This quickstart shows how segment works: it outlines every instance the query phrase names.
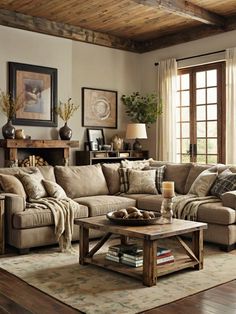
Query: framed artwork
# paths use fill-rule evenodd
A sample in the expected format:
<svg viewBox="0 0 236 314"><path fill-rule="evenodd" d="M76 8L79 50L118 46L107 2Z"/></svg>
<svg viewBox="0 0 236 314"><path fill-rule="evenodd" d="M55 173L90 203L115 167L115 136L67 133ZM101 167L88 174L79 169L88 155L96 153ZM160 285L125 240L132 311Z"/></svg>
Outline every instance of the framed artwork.
<svg viewBox="0 0 236 314"><path fill-rule="evenodd" d="M53 68L17 63L13 62L9 62L9 92L12 96L14 98L18 97L23 103L22 108L16 112L16 114L12 122L17 125L47 126L53 127L57 126L57 115L55 111L57 103L57 69Z"/></svg>
<svg viewBox="0 0 236 314"><path fill-rule="evenodd" d="M98 89L83 87L82 90L82 126L91 127L116 128L117 128L117 92L115 91Z"/></svg>
<svg viewBox="0 0 236 314"><path fill-rule="evenodd" d="M92 151L101 149L101 147L105 144L105 140L104 136L103 129L87 129L87 136L89 144L89 147Z"/></svg>

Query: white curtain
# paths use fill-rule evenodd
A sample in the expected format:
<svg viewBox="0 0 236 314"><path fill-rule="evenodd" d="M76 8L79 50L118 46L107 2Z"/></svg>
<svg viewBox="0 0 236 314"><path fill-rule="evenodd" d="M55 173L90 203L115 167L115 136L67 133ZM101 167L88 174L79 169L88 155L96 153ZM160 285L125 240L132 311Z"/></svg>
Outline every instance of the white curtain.
<svg viewBox="0 0 236 314"><path fill-rule="evenodd" d="M176 113L177 79L177 63L175 59L167 59L159 62L158 71L158 93L162 102L163 106L163 114L158 118L157 125L157 160L171 161L175 162L177 158L176 153Z"/></svg>
<svg viewBox="0 0 236 314"><path fill-rule="evenodd" d="M236 48L230 48L226 50L226 164L236 164Z"/></svg>

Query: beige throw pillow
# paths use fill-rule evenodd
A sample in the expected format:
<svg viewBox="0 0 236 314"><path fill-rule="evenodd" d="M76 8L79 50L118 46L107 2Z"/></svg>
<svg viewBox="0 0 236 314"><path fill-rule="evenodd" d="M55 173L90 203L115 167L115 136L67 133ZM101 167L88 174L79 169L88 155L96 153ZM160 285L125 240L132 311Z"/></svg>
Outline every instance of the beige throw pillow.
<svg viewBox="0 0 236 314"><path fill-rule="evenodd" d="M189 194L194 194L200 197L207 196L211 188L217 177L218 173L219 172L213 172L209 170L204 170L204 171L200 173L193 183L188 193Z"/></svg>
<svg viewBox="0 0 236 314"><path fill-rule="evenodd" d="M104 163L103 165L102 163L102 168L107 184L110 194L115 195L113 194L118 194L120 191L120 179L119 172L120 164L118 163Z"/></svg>
<svg viewBox="0 0 236 314"><path fill-rule="evenodd" d="M23 186L21 182L13 175L0 174L0 183L2 190L6 193L11 193L19 195L23 197L24 198L26 198L26 194Z"/></svg>
<svg viewBox="0 0 236 314"><path fill-rule="evenodd" d="M47 195L47 193L42 182L44 179L41 173L38 169L36 169L30 173L27 173L23 171L20 171L18 175L17 173L17 176L23 185L25 190L28 197L32 199L37 199L48 196Z"/></svg>
<svg viewBox="0 0 236 314"><path fill-rule="evenodd" d="M48 195L51 197L59 199L66 199L67 197L66 193L65 192L62 187L55 182L46 180L42 180L43 184L46 190Z"/></svg>
<svg viewBox="0 0 236 314"><path fill-rule="evenodd" d="M156 170L151 170L143 171L133 170L129 169L128 173L129 179L129 188L127 192L129 194L154 194L158 194L156 187Z"/></svg>

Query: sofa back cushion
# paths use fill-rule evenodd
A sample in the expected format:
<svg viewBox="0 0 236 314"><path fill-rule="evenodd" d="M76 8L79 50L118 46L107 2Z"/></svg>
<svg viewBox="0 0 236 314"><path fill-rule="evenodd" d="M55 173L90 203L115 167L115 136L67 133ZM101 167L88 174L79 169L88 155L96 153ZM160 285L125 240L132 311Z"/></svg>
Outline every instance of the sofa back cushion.
<svg viewBox="0 0 236 314"><path fill-rule="evenodd" d="M54 170L55 170L55 174L57 183L63 188L66 193L68 197L73 198L96 195L104 195L109 194L109 192L105 178L100 163L95 165L83 166L72 166L68 167L64 166L56 166Z"/></svg>
<svg viewBox="0 0 236 314"><path fill-rule="evenodd" d="M171 163L167 163L166 165L164 179L166 181L174 181L175 183L175 191L180 194L184 194L185 190L185 186L186 182L191 166L191 164L190 163L180 164Z"/></svg>
<svg viewBox="0 0 236 314"><path fill-rule="evenodd" d="M104 163L103 165L102 163L102 168L107 184L109 191L110 194L116 194L120 192L120 178L119 173L120 163Z"/></svg>
<svg viewBox="0 0 236 314"><path fill-rule="evenodd" d="M35 167L38 168L43 176L45 180L56 182L54 171L54 167L52 166L39 166Z"/></svg>

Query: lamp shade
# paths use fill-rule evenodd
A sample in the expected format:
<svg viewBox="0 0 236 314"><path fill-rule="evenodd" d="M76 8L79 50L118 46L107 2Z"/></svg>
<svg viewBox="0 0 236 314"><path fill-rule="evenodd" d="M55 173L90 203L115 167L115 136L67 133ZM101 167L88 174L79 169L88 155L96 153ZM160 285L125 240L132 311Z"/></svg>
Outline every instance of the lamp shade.
<svg viewBox="0 0 236 314"><path fill-rule="evenodd" d="M137 139L135 138L145 139L147 138L146 127L147 126L143 123L135 123L131 124L128 124L127 126L126 135L126 139Z"/></svg>

